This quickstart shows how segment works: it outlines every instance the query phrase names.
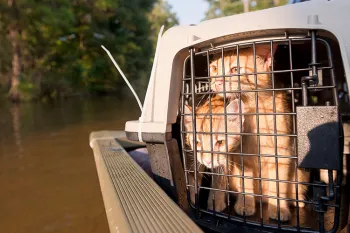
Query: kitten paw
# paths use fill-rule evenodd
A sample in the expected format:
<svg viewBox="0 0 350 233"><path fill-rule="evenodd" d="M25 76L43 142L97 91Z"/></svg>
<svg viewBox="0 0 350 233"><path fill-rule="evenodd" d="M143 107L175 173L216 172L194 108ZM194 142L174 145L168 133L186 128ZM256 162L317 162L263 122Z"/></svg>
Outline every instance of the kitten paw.
<svg viewBox="0 0 350 233"><path fill-rule="evenodd" d="M280 220L282 221L286 221L290 220L291 216L291 215L290 211L288 207L280 207ZM269 205L268 211L270 219L278 220L278 211L277 206L273 205Z"/></svg>
<svg viewBox="0 0 350 233"><path fill-rule="evenodd" d="M234 207L236 213L242 216L243 216L245 212L245 216L251 216L255 214L255 202L247 202L246 200L245 207L243 201L240 201L236 203Z"/></svg>
<svg viewBox="0 0 350 233"><path fill-rule="evenodd" d="M223 201L216 201L215 204L215 212L223 212L226 208L227 206L225 200L221 200ZM214 210L213 203L213 201L212 200L208 200L208 209L210 210Z"/></svg>

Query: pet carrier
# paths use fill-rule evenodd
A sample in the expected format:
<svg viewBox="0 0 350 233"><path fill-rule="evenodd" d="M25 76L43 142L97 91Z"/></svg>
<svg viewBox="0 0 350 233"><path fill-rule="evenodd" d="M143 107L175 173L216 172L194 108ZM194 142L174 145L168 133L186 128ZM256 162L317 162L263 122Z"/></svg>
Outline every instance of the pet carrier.
<svg viewBox="0 0 350 233"><path fill-rule="evenodd" d="M347 124L349 112L348 80L350 76L350 33L348 29L350 2L343 0L317 0L205 21L197 25L173 27L162 36L154 79L150 81L145 101L144 118L126 123L125 130L128 140L146 142L155 181L196 224L206 231L221 232L237 232L245 230L271 232L335 232L346 227L349 210L349 188L346 181L347 171L346 156L349 152L349 141L350 131Z"/></svg>

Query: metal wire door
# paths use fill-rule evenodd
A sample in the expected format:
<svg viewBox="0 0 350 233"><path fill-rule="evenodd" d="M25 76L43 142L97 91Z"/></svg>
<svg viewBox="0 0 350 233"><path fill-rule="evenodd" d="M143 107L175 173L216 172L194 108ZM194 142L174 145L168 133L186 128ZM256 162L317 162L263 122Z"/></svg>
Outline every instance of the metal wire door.
<svg viewBox="0 0 350 233"><path fill-rule="evenodd" d="M333 58L330 44L323 38L318 37L316 31L310 31L308 35L302 36L289 35L284 38L256 40L252 42L234 43L201 51L191 48L185 61L180 105L181 119L181 137L188 197L197 217L206 214L237 223L277 230L308 232L334 232L337 228L339 219L341 172L333 168L325 170L328 174L326 182L320 180L319 170L325 168L315 161L314 166L304 165L298 153L302 144L298 139L299 127L307 122L299 125L298 120L302 118L297 110L298 106L312 106L319 108L316 112L325 112L322 107L334 107L332 111L336 111L338 104ZM235 203L240 194L243 198L244 206L249 198L255 198L255 214L249 216L237 214L234 207ZM257 63L257 52L262 45L270 49L271 68L262 71ZM279 169L281 162L285 159L296 173L288 179L283 178ZM291 218L287 221L281 221L280 206L283 201L295 204L290 208ZM278 215L275 220L268 217L266 202L270 199L276 200ZM275 178L264 176L264 161L275 161ZM287 155L279 154L279 142L288 138L291 154ZM279 190L283 184L293 187L294 198L281 195ZM275 185L276 195L263 193L263 185L268 182ZM274 148L271 153L263 153L264 138L269 138ZM223 91L213 91L210 84L216 79L222 79ZM282 132L279 128L279 119L287 119L290 125L289 132ZM225 195L226 209L216 212L216 206L220 204L216 197ZM227 107L235 99L239 105L238 111L227 113ZM245 149L249 137L254 139L257 147L253 150ZM306 182L298 180L298 172L306 171L310 178ZM211 64L214 58L220 63L217 74L213 75ZM236 148L232 149L227 141L234 137L241 142ZM234 72L227 72L228 66L226 61L231 59L235 60ZM264 130L261 119L270 119L271 130ZM208 166L203 165L201 159L204 154L212 156ZM217 110L213 104L218 95L222 104L222 111ZM236 119L239 123L234 131L228 125L229 119ZM242 105L255 104L255 110L248 112L243 111ZM283 96L287 107L282 109L278 107L279 96ZM255 131L249 131L249 124L242 119L254 120ZM253 172L248 172L247 167L250 160L257 164ZM304 199L298 199L301 185L306 189ZM222 150L213 150L217 143L227 142ZM205 147L198 142L205 136L208 140L209 146ZM270 78L269 85L259 83L262 76ZM340 160L341 165L341 150L329 155ZM217 188L215 183L219 178L224 180L224 186ZM229 170L233 162L239 169L238 174ZM269 101L270 111L261 111L262 106ZM215 158L224 158L219 165L214 168ZM245 56L254 57L248 68ZM248 191L247 183L253 183L254 191ZM213 128L214 122L220 120L221 126ZM341 141L339 137L334 141L341 148ZM239 190L233 187L237 182L241 184ZM231 79L235 84L235 88L231 88ZM261 96L267 96L264 103ZM225 130L217 132L218 127ZM277 52L272 51L278 46ZM192 111L186 113L186 108ZM339 120L338 115L333 118ZM247 55L247 49L251 54ZM309 119L317 119L313 116Z"/></svg>

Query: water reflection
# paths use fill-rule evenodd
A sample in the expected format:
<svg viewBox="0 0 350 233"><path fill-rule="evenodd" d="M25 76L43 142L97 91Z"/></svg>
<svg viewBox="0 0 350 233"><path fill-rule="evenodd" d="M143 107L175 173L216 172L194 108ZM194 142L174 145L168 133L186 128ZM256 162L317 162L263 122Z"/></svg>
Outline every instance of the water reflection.
<svg viewBox="0 0 350 233"><path fill-rule="evenodd" d="M0 120L0 184L1 188L0 197L0 220L1 232L12 233L67 232L81 233L94 232L108 233L108 228L95 166L93 155L88 143L88 136L91 131L110 129L114 130L123 129L126 120L139 118L139 109L132 96L127 95L123 99L110 97L89 100L75 99L52 104L31 103L18 105L12 105L5 103L0 103L0 109L2 116Z"/></svg>
<svg viewBox="0 0 350 233"><path fill-rule="evenodd" d="M20 108L18 104L14 104L10 107L10 111L12 120L13 134L15 142L16 145L19 151L18 152L18 156L22 156L23 154L23 149L21 141L20 126Z"/></svg>

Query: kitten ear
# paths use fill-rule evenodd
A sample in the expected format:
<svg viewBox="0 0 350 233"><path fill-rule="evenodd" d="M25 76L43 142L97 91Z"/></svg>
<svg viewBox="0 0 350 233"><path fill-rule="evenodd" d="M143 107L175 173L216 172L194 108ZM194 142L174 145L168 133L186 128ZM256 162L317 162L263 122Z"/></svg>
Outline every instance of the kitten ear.
<svg viewBox="0 0 350 233"><path fill-rule="evenodd" d="M185 126L190 123L192 122L192 107L185 104L184 107L184 114L188 114L184 116L184 122Z"/></svg>
<svg viewBox="0 0 350 233"><path fill-rule="evenodd" d="M278 46L277 44L273 44L272 48L271 48L270 44L263 44L261 45L257 45L256 48L256 55L259 56L264 59L264 66L265 70L268 70L272 63L272 58L270 57L274 56L274 55L276 51ZM271 49L272 49L272 53L271 54Z"/></svg>
<svg viewBox="0 0 350 233"><path fill-rule="evenodd" d="M239 104L241 101L241 113L244 113L245 111L245 106L243 102L238 99L234 99L234 100L230 102L228 106L226 108L226 112L230 114L235 113L240 113L239 108L240 108L240 104ZM228 117L227 115L227 120L230 121L239 121L240 118L239 115L229 115ZM244 121L244 115L242 115L242 124Z"/></svg>

